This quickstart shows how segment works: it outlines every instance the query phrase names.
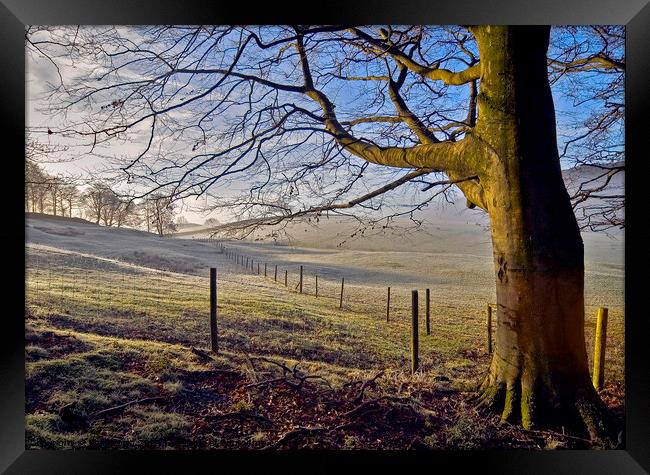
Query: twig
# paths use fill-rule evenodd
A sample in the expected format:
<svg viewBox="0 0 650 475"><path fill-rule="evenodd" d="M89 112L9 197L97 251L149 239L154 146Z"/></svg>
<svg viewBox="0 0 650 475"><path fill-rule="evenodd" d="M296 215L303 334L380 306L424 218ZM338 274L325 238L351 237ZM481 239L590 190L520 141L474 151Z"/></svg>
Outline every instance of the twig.
<svg viewBox="0 0 650 475"><path fill-rule="evenodd" d="M378 398L366 401L367 402L362 403L351 410L343 414L344 417L352 417L357 415L369 406L378 403L382 401L387 401L405 404L409 407L414 411L415 411L408 403L414 404L422 408L430 413L433 413L433 411L421 402L417 400L410 396L403 397L387 395L385 395Z"/></svg>
<svg viewBox="0 0 650 475"><path fill-rule="evenodd" d="M280 377L269 380L259 381L258 382L250 383L245 385L244 388L252 388L273 384L279 382L284 382L290 385L291 386L293 386L293 383L288 382L285 377Z"/></svg>
<svg viewBox="0 0 650 475"><path fill-rule="evenodd" d="M118 413L124 410L128 407L135 404L142 404L155 402L166 399L164 397L151 397L142 399L131 401L124 404L113 407L99 411L93 414L88 418L94 419L117 413Z"/></svg>
<svg viewBox="0 0 650 475"><path fill-rule="evenodd" d="M525 432L542 435L549 435L571 439L580 441L588 443L593 446L593 441L579 437L561 433L553 431L547 430L521 429Z"/></svg>
<svg viewBox="0 0 650 475"><path fill-rule="evenodd" d="M258 360L266 362L277 366L280 367L285 375L291 372L291 369L289 368L284 364L264 357L249 357L250 360Z"/></svg>
<svg viewBox="0 0 650 475"><path fill-rule="evenodd" d="M189 376L204 377L222 374L223 375L238 376L242 375L238 371L229 369L209 369L211 370L197 371L188 371L186 374Z"/></svg>
<svg viewBox="0 0 650 475"><path fill-rule="evenodd" d="M255 381L259 381L259 376L258 378L257 370L250 356L246 352L245 356L251 368L253 374L253 378Z"/></svg>

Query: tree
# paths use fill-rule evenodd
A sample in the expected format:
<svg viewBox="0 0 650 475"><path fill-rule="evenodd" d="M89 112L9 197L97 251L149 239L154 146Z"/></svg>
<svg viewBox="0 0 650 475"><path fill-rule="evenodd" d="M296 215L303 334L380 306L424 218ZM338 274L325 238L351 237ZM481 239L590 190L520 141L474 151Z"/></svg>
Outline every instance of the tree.
<svg viewBox="0 0 650 475"><path fill-rule="evenodd" d="M119 229L123 226L136 227L140 226L142 220L140 216L140 211L138 206L134 200L128 197L126 198L119 198L117 208L115 212L115 224Z"/></svg>
<svg viewBox="0 0 650 475"><path fill-rule="evenodd" d="M493 245L497 304L496 352L480 391L480 405L499 411L503 421L519 421L527 428L550 421L566 425L579 418L593 439L609 440L614 425L589 379L584 334L584 255L579 226L562 176L550 79L559 86L576 71L598 71L620 78L626 66L617 27L584 28L562 33L561 50L549 53L550 27L473 26L469 27L384 27L296 26L292 27L156 27L125 31L107 28L71 32L55 28L28 31L28 43L62 68L74 60L94 65L75 82L52 90L54 113L75 115L60 129L99 144L138 137L146 123L149 127L143 149L120 164L128 180L148 184L148 193L163 193L171 200L209 195L214 207L237 209L256 224L362 208L370 213L388 204L387 193L410 186L410 209L372 221L411 214L454 185L466 196L468 208L478 207L489 214ZM593 109L604 121L585 118L586 133L566 140L567 151L584 145L591 155L574 154L575 162L611 166L613 156L605 156L597 134L620 129L622 104L612 108L610 99L620 93L620 81L594 80L592 90L605 109ZM236 198L219 192L239 175L246 178L249 188ZM434 187L442 187L440 192L422 196ZM427 177L438 172L445 176L432 180Z"/></svg>
<svg viewBox="0 0 650 475"><path fill-rule="evenodd" d="M45 200L47 194L47 190L49 186L49 180L45 173L38 164L28 159L25 161L25 182L26 204L26 210L33 212L44 212Z"/></svg>
<svg viewBox="0 0 650 475"><path fill-rule="evenodd" d="M174 223L175 209L175 205L171 198L160 194L153 194L148 197L145 202L145 205L147 209L147 215L150 219L151 225L157 234L161 237L176 230L176 224Z"/></svg>
<svg viewBox="0 0 650 475"><path fill-rule="evenodd" d="M62 204L62 193L64 182L61 177L51 177L49 181L50 208L54 216L57 216L57 212L61 210Z"/></svg>
<svg viewBox="0 0 650 475"><path fill-rule="evenodd" d="M119 228L125 225L135 227L140 225L139 208L132 197L118 194L105 183L101 182L95 182L91 186L82 196L82 200L88 217L94 220L96 224L102 224L108 227L116 226Z"/></svg>
<svg viewBox="0 0 650 475"><path fill-rule="evenodd" d="M61 210L61 215L65 216L65 206L68 205L70 210L77 193L76 185L67 185L63 177L50 175L37 163L27 158L25 164L25 207L26 211L45 213L49 211L56 216Z"/></svg>
<svg viewBox="0 0 650 475"><path fill-rule="evenodd" d="M213 217L214 218L209 218L204 221L204 226L218 226L222 223L218 219Z"/></svg>
<svg viewBox="0 0 650 475"><path fill-rule="evenodd" d="M625 33L623 27L593 26L589 28L565 27L560 34L553 35L548 60L551 81L555 95L570 103L572 108L582 111L570 115L561 130L560 158L563 162L575 165L579 171L588 171L590 176L580 172L576 178L569 176L566 181L580 229L598 231L625 227L624 214L625 199L623 188L625 142L624 137L624 85L625 75L624 51Z"/></svg>
<svg viewBox="0 0 650 475"><path fill-rule="evenodd" d="M62 211L62 215L65 216L66 209L69 217L73 217L72 216L73 207L78 205L79 191L75 185L64 185L61 190L60 194Z"/></svg>
<svg viewBox="0 0 650 475"><path fill-rule="evenodd" d="M60 176L54 176L46 172L40 164L41 161L47 161L51 157L66 151L66 147L55 146L41 143L33 138L28 130L26 130L25 177L25 207L26 211L36 212L37 208L43 214L47 209L47 199L49 203L52 214L57 215L59 208L64 217L66 205L71 218L72 207L78 196L78 190L71 180Z"/></svg>
<svg viewBox="0 0 650 475"><path fill-rule="evenodd" d="M99 225L103 218L105 225L108 220L108 215L107 210L109 203L112 199L112 192L108 186L102 183L96 182L91 185L82 195L82 202L85 209L86 216L97 224Z"/></svg>

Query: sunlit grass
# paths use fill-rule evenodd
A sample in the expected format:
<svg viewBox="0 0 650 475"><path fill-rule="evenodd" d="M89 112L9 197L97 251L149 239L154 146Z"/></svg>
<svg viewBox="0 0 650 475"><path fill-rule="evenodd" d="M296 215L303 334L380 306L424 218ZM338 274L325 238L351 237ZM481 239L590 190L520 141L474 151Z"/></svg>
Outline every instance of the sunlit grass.
<svg viewBox="0 0 650 475"><path fill-rule="evenodd" d="M57 413L61 407L76 401L76 410L85 415L127 401L149 396L183 394L184 388L177 378L178 372L205 369L206 365L189 351L190 346L209 348L209 284L207 276L168 272L72 253L29 247L27 266L27 415L27 446L54 448L76 447L161 448L188 445L189 422L181 415L160 411L155 404L129 409L110 423L97 423L80 431L68 428ZM340 280L319 275L319 297L315 297L314 277L306 273L302 296L296 291L297 273L291 272L288 287L284 287L284 271L274 283L271 266L268 277L247 271L221 256L215 263L219 268L219 330L221 355L216 363L248 372L245 354L262 355L297 363L337 384L384 369L388 380L403 381L440 376L449 378L458 389L471 389L486 371L490 357L487 353L485 307L494 290L486 286L461 288L443 280L431 290L431 335L426 335L424 289L420 289L420 373L410 376L410 287L392 285L390 322L386 322L386 287L380 284L366 285L346 281L343 309L339 309ZM623 382L624 335L622 306L610 306L605 379L610 382ZM586 309L586 337L588 353L591 359L596 307L592 299ZM62 344L48 346L40 343L49 336ZM606 285L605 277L598 285Z"/></svg>

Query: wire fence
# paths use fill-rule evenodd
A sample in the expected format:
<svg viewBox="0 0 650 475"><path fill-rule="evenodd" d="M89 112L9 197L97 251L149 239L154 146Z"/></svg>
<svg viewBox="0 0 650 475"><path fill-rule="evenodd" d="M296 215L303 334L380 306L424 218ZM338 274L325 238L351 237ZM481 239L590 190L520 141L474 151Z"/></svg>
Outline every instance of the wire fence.
<svg viewBox="0 0 650 475"><path fill-rule="evenodd" d="M412 286L361 283L314 272L308 265L278 264L247 255L218 241L204 240L215 248L214 265L219 271L219 333L224 342L219 348L275 352L289 356L308 357L333 351L317 338L343 341L338 351L363 351L365 343L384 352L394 365L405 368L409 365L412 306L411 296ZM209 311L209 280L204 276L149 268L125 262L72 252L29 247L26 266L26 305L43 309L62 327L93 330L100 333L210 347ZM452 376L474 374L488 364L491 350L488 336L495 333L496 317L491 318L491 333L487 328L490 297L473 289L454 300L445 297L445 288L421 288L419 302L419 328L422 368L443 368ZM622 335L616 327L608 338L609 348L605 358L609 379L623 380ZM587 315L586 340L590 357L593 352L595 316ZM338 323L330 314L349 321L349 328ZM344 355L330 355L325 360L344 361ZM279 299L285 299L279 311L271 304ZM370 357L357 356L358 362L370 364ZM306 310L296 304L296 299L305 304Z"/></svg>

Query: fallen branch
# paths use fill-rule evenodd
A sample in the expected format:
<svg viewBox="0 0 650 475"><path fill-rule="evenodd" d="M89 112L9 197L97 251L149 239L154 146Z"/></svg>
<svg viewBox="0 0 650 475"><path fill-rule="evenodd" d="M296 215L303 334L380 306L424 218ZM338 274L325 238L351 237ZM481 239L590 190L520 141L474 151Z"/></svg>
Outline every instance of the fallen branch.
<svg viewBox="0 0 650 475"><path fill-rule="evenodd" d="M282 369L284 374L287 375L285 374L289 373L293 371L287 366L283 363L278 362L264 357L255 356L257 357L249 357L249 359L252 363L253 360L259 360L277 366ZM294 370L297 366L298 364L297 362L295 366L294 364Z"/></svg>
<svg viewBox="0 0 650 475"><path fill-rule="evenodd" d="M433 411L421 402L410 396L403 397L387 395L385 395L378 398L369 400L364 402L347 412L342 414L345 417L353 417L361 413L369 406L385 401L400 403L407 406L415 411L411 405L415 405L421 408L427 413L434 414L434 411Z"/></svg>
<svg viewBox="0 0 650 475"><path fill-rule="evenodd" d="M278 377L273 379L261 381L256 382L247 384L243 387L248 389L258 387L269 385L279 382L284 382L291 386L294 386L294 384L287 381L286 378L282 377Z"/></svg>
<svg viewBox="0 0 650 475"><path fill-rule="evenodd" d="M379 377L383 376L384 372L384 370L380 370L373 378L367 380L363 383L357 396L354 400L353 402L356 404L360 403L363 399L364 393L366 389L370 384L375 382Z"/></svg>
<svg viewBox="0 0 650 475"><path fill-rule="evenodd" d="M312 428L306 427L299 427L284 434L282 437L272 444L271 444L260 449L261 450L269 450L276 449L286 442L287 442L303 434L309 434L323 432L327 432L331 430L331 429L323 427L316 427Z"/></svg>
<svg viewBox="0 0 650 475"><path fill-rule="evenodd" d="M311 375L304 373L298 369L299 363L295 363L293 367L291 368L284 364L264 357L248 357L252 364L252 359L263 361L281 368L283 372L283 377L252 383L245 386L247 388L256 387L271 384L282 381L292 388L300 390L306 381L310 379L319 379L323 381L332 389L331 384L323 377L319 375ZM291 376L299 382L297 383L292 382L287 379L287 376Z"/></svg>
<svg viewBox="0 0 650 475"><path fill-rule="evenodd" d="M330 427L298 427L286 433L275 442L260 449L261 450L267 450L276 449L286 442L287 442L301 435L309 435L315 433L330 433L360 425L358 421L344 423Z"/></svg>
<svg viewBox="0 0 650 475"><path fill-rule="evenodd" d="M214 361L213 357L206 352L192 346L190 349L192 353L196 355L200 358L205 361Z"/></svg>
<svg viewBox="0 0 650 475"><path fill-rule="evenodd" d="M381 396L381 397L364 402L357 406L353 409L347 412L342 414L345 417L352 417L358 414L363 411L367 407L385 400L392 398L399 399L403 399L398 397L386 396Z"/></svg>
<svg viewBox="0 0 650 475"><path fill-rule="evenodd" d="M121 412L132 405L138 404L142 404L151 403L166 399L167 398L160 396L162 397L151 397L132 401L113 407L99 411L91 415L88 419L94 419L103 417Z"/></svg>

